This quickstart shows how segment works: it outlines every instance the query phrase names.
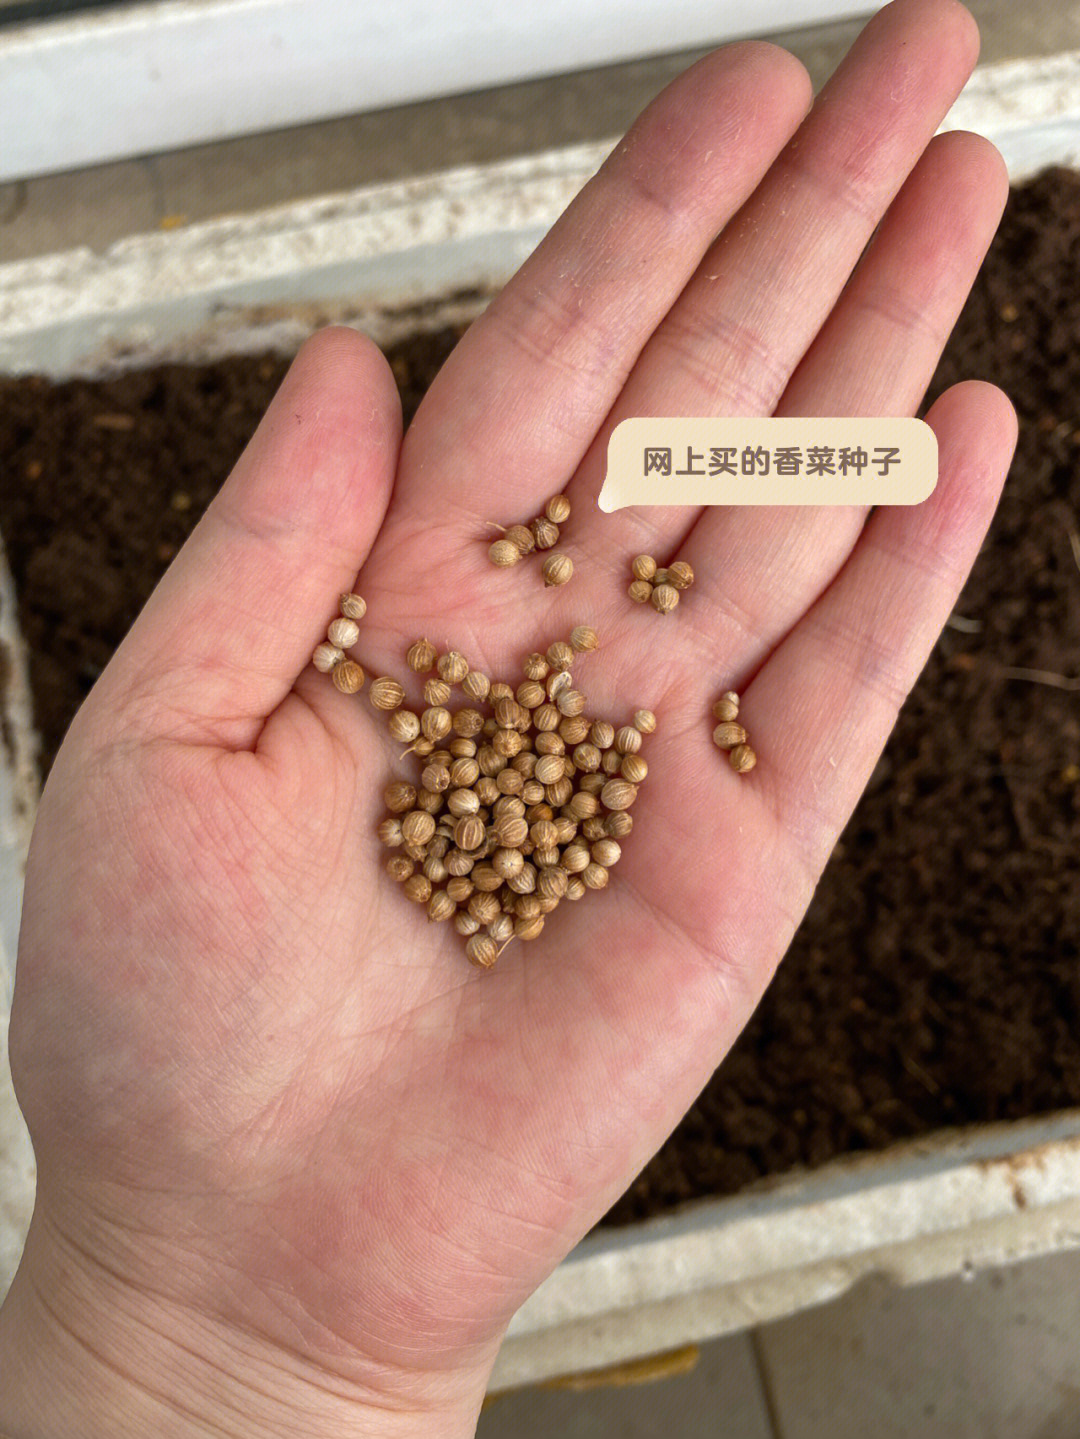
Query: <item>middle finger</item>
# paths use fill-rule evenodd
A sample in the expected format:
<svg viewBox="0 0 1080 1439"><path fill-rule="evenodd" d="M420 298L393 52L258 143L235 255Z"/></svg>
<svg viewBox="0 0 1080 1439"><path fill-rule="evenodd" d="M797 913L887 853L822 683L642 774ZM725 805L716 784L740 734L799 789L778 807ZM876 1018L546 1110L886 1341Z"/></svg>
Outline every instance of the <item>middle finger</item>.
<svg viewBox="0 0 1080 1439"><path fill-rule="evenodd" d="M771 415L798 363L827 318L875 228L965 84L977 59L980 35L971 14L956 0L895 0L870 21L800 127L749 200L719 236L643 352L568 489L580 517L574 538L596 561L617 557L626 571L630 554L646 550L664 565L701 511L684 507L641 507L603 515L592 504L602 484L609 434L622 419L637 416L710 416Z"/></svg>

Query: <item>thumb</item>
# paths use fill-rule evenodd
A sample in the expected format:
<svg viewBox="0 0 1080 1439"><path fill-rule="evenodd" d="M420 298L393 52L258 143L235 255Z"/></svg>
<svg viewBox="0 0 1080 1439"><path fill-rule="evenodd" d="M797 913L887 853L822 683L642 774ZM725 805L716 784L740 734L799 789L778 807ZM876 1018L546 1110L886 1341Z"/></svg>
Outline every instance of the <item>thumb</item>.
<svg viewBox="0 0 1080 1439"><path fill-rule="evenodd" d="M350 590L380 528L392 490L402 432L400 399L390 366L373 340L345 327L329 327L312 336L299 351L248 445L99 679L86 706L118 707L137 725L136 739L167 738L243 750L254 744L265 719L287 695L335 616L340 592Z"/></svg>

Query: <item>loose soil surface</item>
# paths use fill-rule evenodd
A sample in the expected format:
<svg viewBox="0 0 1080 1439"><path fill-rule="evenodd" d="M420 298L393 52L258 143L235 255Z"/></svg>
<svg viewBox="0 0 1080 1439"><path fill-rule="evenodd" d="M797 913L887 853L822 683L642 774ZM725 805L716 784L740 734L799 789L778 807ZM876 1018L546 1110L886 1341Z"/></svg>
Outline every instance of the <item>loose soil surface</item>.
<svg viewBox="0 0 1080 1439"><path fill-rule="evenodd" d="M1060 679L1080 675L1080 176L1055 168L1012 192L1006 217L920 411L963 377L990 379L1008 392L1020 415L1019 448L999 511L961 598L828 865L811 907L769 992L739 1042L669 1140L600 1223L624 1225L701 1196L732 1194L755 1180L954 1125L1021 1118L1080 1104L1080 696ZM8 477L0 520L19 597L46 774L72 716L250 436L288 364L269 354L197 367L163 366L100 383L0 380L0 450ZM406 425L462 329L414 338L387 352L402 390Z"/></svg>

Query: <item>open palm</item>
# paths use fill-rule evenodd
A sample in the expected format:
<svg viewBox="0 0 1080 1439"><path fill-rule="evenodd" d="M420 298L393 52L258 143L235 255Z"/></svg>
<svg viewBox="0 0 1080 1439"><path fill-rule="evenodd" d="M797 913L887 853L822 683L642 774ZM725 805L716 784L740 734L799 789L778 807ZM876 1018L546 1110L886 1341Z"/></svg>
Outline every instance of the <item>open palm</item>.
<svg viewBox="0 0 1080 1439"><path fill-rule="evenodd" d="M938 490L912 509L596 509L609 432L633 415L914 415L1001 215L1008 181L997 151L969 133L931 138L975 63L976 26L955 0L900 0L874 18L808 116L810 80L791 55L763 43L729 46L701 60L660 95L443 367L404 439L392 373L374 344L346 329L325 330L303 348L251 443L73 724L45 790L31 855L11 1036L13 1074L39 1159L39 1205L29 1243L68 1245L175 1313L195 1311L288 1355L288 1364L403 1404L418 1394L479 1393L512 1313L619 1196L692 1104L759 1001L977 554L1012 455L1016 421L1006 396L986 383L957 385L929 413L941 447ZM432 925L386 876L376 831L386 780L417 774L365 696L343 696L309 662L342 591L356 588L369 604L354 653L369 674L409 678L404 650L421 635L516 686L524 656L587 622L602 641L573 671L590 715L624 724L639 706L658 715L631 835L609 887L553 912L536 944L511 943L491 972L471 968L450 925ZM545 590L536 558L504 571L487 563L488 522L525 521L559 490L574 503L561 546L576 566L568 586ZM626 599L629 559L639 552L691 561L698 580L670 617ZM711 743L710 701L735 688L759 764L739 778Z"/></svg>

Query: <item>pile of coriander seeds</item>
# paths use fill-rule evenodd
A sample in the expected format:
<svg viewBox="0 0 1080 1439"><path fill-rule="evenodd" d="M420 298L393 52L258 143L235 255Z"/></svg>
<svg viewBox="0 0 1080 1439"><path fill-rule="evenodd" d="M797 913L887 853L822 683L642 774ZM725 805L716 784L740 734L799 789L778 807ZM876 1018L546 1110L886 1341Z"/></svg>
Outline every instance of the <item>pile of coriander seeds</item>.
<svg viewBox="0 0 1080 1439"><path fill-rule="evenodd" d="M535 940L558 905L604 888L634 822L628 812L649 769L639 750L657 724L651 711L637 710L631 723L620 727L586 716L586 696L574 686L571 670L578 656L599 647L595 631L580 624L569 637L526 657L523 680L515 686L480 675L454 650L440 655L425 638L408 649L407 664L423 681L424 706L417 711L404 708L405 688L390 677L375 679L368 694L376 708L388 711L389 730L416 760L417 776L392 780L382 792L388 812L378 826L379 838L392 852L385 867L409 900L425 907L430 922L449 922L465 941L466 957L477 967L490 968L511 939ZM454 705L454 692L459 686L464 704Z"/></svg>

